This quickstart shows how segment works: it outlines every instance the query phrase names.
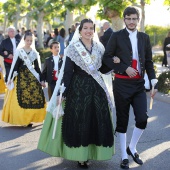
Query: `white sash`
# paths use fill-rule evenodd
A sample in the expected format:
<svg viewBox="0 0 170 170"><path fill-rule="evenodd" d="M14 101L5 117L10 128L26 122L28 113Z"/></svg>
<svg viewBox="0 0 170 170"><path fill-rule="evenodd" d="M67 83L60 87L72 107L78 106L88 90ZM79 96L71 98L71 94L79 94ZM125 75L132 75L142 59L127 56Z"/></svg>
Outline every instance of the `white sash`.
<svg viewBox="0 0 170 170"><path fill-rule="evenodd" d="M24 50L22 49L20 50L19 51L21 55L21 58L25 63L30 72L34 75L39 82L40 82L40 78L39 75L33 67L31 62L28 56Z"/></svg>
<svg viewBox="0 0 170 170"><path fill-rule="evenodd" d="M112 112L113 114L113 105L111 99L111 98L108 91L106 86L99 72L96 68L94 63L91 57L87 51L86 50L84 46L79 41L75 43L74 42L74 46L77 51L82 58L85 64L87 69L87 73L89 73L98 83L103 89L105 91L108 101L110 109Z"/></svg>

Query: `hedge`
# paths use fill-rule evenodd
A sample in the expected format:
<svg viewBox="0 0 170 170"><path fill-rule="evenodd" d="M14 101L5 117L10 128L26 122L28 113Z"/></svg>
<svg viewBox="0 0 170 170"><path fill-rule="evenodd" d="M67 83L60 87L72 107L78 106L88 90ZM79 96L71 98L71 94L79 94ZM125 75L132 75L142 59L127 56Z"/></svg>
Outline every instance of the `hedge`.
<svg viewBox="0 0 170 170"><path fill-rule="evenodd" d="M39 49L37 50L39 53L41 59L41 63L44 63L45 59L46 58L51 56L52 54L50 50L50 48L46 48L44 49Z"/></svg>
<svg viewBox="0 0 170 170"><path fill-rule="evenodd" d="M154 63L162 63L163 59L164 56L162 55L154 55L152 59Z"/></svg>
<svg viewBox="0 0 170 170"><path fill-rule="evenodd" d="M165 72L164 72L159 75L158 80L158 91L163 93L166 94L170 94L170 70Z"/></svg>

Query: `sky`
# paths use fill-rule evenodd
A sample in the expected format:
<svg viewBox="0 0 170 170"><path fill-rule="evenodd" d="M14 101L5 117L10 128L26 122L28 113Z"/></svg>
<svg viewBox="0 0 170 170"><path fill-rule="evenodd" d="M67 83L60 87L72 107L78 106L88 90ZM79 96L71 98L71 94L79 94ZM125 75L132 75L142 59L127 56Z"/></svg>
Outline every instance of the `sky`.
<svg viewBox="0 0 170 170"><path fill-rule="evenodd" d="M169 8L164 6L163 5L164 0L150 0L152 1L151 5L147 5L146 3L145 12L145 25L151 25L166 26L170 26L170 9L168 12L167 8ZM6 0L0 0L0 2L6 2Z"/></svg>
<svg viewBox="0 0 170 170"><path fill-rule="evenodd" d="M152 1L151 5L146 5L145 10L145 26L146 24L151 25L168 26L170 26L170 9L168 12L168 6L163 6L163 4L164 0L152 0Z"/></svg>

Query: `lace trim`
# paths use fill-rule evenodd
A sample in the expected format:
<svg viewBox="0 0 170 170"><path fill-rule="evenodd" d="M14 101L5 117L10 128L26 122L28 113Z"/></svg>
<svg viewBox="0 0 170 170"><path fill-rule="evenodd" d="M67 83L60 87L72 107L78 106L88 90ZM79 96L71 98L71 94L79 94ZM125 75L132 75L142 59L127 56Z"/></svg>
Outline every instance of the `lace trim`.
<svg viewBox="0 0 170 170"><path fill-rule="evenodd" d="M75 49L74 45L70 45L68 49L69 56L66 57L68 57L73 61L74 61L76 65L80 66L81 68L82 69L87 72L87 69L85 64L83 60L80 56L76 49ZM102 63L101 62L102 57L103 53L101 49L99 48L98 47L96 42L95 41L92 49L91 57L92 55L93 62L98 70L100 68Z"/></svg>

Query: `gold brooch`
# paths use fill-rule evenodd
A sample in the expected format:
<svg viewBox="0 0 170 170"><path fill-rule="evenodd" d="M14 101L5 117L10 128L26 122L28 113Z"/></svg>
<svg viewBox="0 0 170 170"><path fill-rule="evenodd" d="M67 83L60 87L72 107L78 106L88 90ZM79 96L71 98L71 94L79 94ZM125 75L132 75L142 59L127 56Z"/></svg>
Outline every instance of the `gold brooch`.
<svg viewBox="0 0 170 170"><path fill-rule="evenodd" d="M95 60L96 56L95 58L95 55L93 55L91 56L92 60Z"/></svg>

